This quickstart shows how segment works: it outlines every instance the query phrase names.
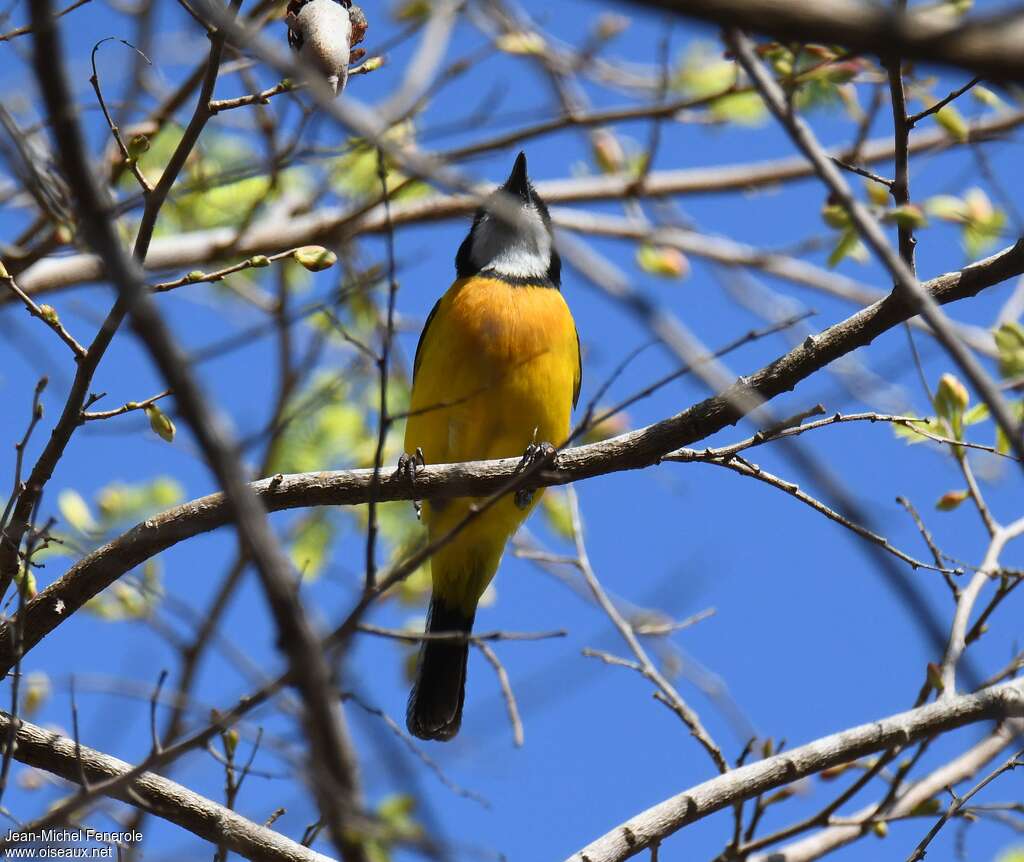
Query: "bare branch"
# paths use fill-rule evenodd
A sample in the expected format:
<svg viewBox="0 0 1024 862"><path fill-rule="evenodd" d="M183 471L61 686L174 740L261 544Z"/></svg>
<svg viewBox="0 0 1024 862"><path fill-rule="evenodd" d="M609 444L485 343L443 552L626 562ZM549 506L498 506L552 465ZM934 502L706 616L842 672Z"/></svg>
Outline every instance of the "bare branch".
<svg viewBox="0 0 1024 862"><path fill-rule="evenodd" d="M153 240L145 265L152 270L196 266L223 259L227 251L242 256L273 253L298 246L329 241L332 237L385 232L386 221L382 205L368 210L359 205L355 210L323 207L310 214L287 219L275 218L252 226L240 236L234 228L219 228ZM661 197L756 189L812 176L815 172L806 159L799 156L757 163L651 172L641 188L636 188L633 174L593 176L537 183L538 191L549 204L618 200L628 196ZM19 282L30 295L97 280L104 274L100 261L90 254L42 260L19 276ZM478 205L478 198L468 195L436 195L395 205L392 209L394 227L468 216ZM1001 114L971 125L968 140L977 140L1013 129L1024 123L1024 111ZM944 147L961 146L941 129L930 129L912 137L909 150L913 154ZM870 140L861 149L860 160L866 164L893 159L893 139L887 137ZM829 151L832 156L843 158L848 150L844 147Z"/></svg>
<svg viewBox="0 0 1024 862"><path fill-rule="evenodd" d="M750 862L811 862L863 836L875 818L884 810L884 816L896 817L908 815L920 805L945 789L973 776L1009 745L1022 728L1022 722L1015 720L1006 723L958 757L928 774L897 795L886 804L872 803L845 819L854 822L843 825L831 825L804 838L773 850L749 856Z"/></svg>
<svg viewBox="0 0 1024 862"><path fill-rule="evenodd" d="M10 289L25 306L31 315L41 320L60 337L60 338L72 351L77 361L86 355L86 350L63 326L55 310L50 306L46 305L40 306L27 294L20 288L14 278L8 274L2 263L0 263L0 281L5 281Z"/></svg>
<svg viewBox="0 0 1024 862"><path fill-rule="evenodd" d="M718 465L744 476L756 479L781 490L823 515L882 548L915 569L921 568L940 572L947 575L962 574L962 570L933 565L912 557L895 547L885 537L851 521L801 489L794 483L789 482L734 454L719 456L710 451L706 453L687 449L665 456L665 460L679 461L685 463L697 462Z"/></svg>
<svg viewBox="0 0 1024 862"><path fill-rule="evenodd" d="M1024 61L1019 50L1024 18L1019 12L1000 13L960 22L953 18L931 14L928 8L902 12L885 5L865 4L855 0L817 0L812 4L794 0L635 0L637 4L666 10L732 27L766 33L785 40L834 43L859 52L895 55L965 68L996 80L1024 80Z"/></svg>
<svg viewBox="0 0 1024 862"><path fill-rule="evenodd" d="M571 856L566 862L619 862L636 855L682 828L726 807L822 770L898 745L904 745L935 734L980 721L1024 715L1024 680L1017 680L976 694L956 697L834 734L714 778L663 801L633 817Z"/></svg>
<svg viewBox="0 0 1024 862"><path fill-rule="evenodd" d="M844 179L817 140L809 126L791 109L778 83L767 71L757 56L749 39L734 29L725 37L744 69L754 82L771 111L814 167L817 174L849 215L856 230L893 277L898 291L931 326L937 338L988 406L993 417L1005 434L1024 467L1024 437L1004 398L976 358L958 338L949 321L928 292L922 288L911 265L891 248L881 227L865 207L851 192Z"/></svg>
<svg viewBox="0 0 1024 862"><path fill-rule="evenodd" d="M907 862L918 862L925 857L927 847L947 822L961 810L962 806L988 785L1002 775L1024 764L1024 750L1015 754L999 767L984 778L966 793L960 796L955 796L954 800L936 823L908 857Z"/></svg>
<svg viewBox="0 0 1024 862"><path fill-rule="evenodd" d="M112 796L134 806L139 806L215 844L222 844L245 858L262 862L331 862L327 858L265 827L255 824L232 811L178 784L153 773L143 773L127 784L113 785ZM79 783L81 768L90 784L98 786L115 781L133 770L130 764L85 746L80 746L73 740L19 719L14 757L20 762L45 770L74 783ZM6 713L0 712L0 736L5 737L14 722Z"/></svg>
<svg viewBox="0 0 1024 862"><path fill-rule="evenodd" d="M230 513L221 495L212 495L175 508L147 520L80 561L33 600L26 609L25 636L26 652L91 598L141 562L183 540L227 524ZM602 442L564 450L559 454L557 472L546 472L530 477L535 486L561 484L611 472L655 465L664 454L695 443L739 420L732 391L710 398L669 419ZM914 312L899 295L893 295L827 329L731 388L747 388L765 400L792 389L795 385L835 359L871 342L875 337L910 318ZM406 481L391 479L380 483L380 501L485 495L501 488L514 478L521 459L509 459L453 465L428 465L418 472L414 491ZM350 505L366 502L372 469L275 477L253 483L252 488L269 511L321 505ZM1024 270L1024 243L1020 243L959 272L943 275L923 285L940 304L965 298ZM11 624L0 625L0 670L9 671L13 659Z"/></svg>

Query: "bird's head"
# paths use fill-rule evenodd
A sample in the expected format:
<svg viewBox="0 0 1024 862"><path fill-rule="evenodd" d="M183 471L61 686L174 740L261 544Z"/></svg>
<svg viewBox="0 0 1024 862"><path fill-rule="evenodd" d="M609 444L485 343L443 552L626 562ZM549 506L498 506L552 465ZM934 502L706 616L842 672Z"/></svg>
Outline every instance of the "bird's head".
<svg viewBox="0 0 1024 862"><path fill-rule="evenodd" d="M290 0L286 14L289 45L299 56L322 72L337 95L345 88L354 40L353 18L360 23L359 41L365 33L366 23L361 8L352 5L351 0Z"/></svg>
<svg viewBox="0 0 1024 862"><path fill-rule="evenodd" d="M533 284L550 282L556 287L560 285L561 262L554 245L551 222L547 207L530 182L525 153L520 152L508 179L477 212L468 235L459 250L456 260L457 275L461 278L480 273L491 272L504 278ZM517 211L518 218L507 218Z"/></svg>

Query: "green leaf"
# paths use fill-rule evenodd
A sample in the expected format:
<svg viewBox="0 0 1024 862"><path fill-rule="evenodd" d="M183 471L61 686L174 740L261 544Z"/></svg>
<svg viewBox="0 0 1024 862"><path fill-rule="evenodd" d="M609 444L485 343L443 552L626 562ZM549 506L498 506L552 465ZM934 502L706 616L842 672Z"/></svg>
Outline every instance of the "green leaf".
<svg viewBox="0 0 1024 862"><path fill-rule="evenodd" d="M948 104L933 115L936 121L947 133L952 138L962 143L966 142L970 135L969 126L963 116L953 104Z"/></svg>
<svg viewBox="0 0 1024 862"><path fill-rule="evenodd" d="M145 412L149 420L151 429L162 439L169 443L173 442L176 431L175 425L171 420L161 409L154 404L146 407Z"/></svg>
<svg viewBox="0 0 1024 862"><path fill-rule="evenodd" d="M229 728L221 733L221 738L225 754L229 760L233 760L239 740L239 734L237 730L233 728Z"/></svg>
<svg viewBox="0 0 1024 862"><path fill-rule="evenodd" d="M160 565L158 560L152 559L143 564L141 576L131 579L121 579L86 603L85 608L92 614L109 621L124 621L145 619L151 616L163 595L163 590Z"/></svg>
<svg viewBox="0 0 1024 862"><path fill-rule="evenodd" d="M963 416L968 406L970 398L968 391L961 381L953 374L947 373L941 376L934 398L934 405L938 416L946 420L952 429L954 438L958 440L962 440Z"/></svg>
<svg viewBox="0 0 1024 862"><path fill-rule="evenodd" d="M331 165L331 183L343 195L356 199L377 198L381 192L381 183L379 175L378 150L362 139L354 138L349 141L349 149ZM386 181L387 187L393 201L407 201L428 195L432 189L424 182L407 182L410 178L401 172L397 165L386 159L387 174ZM396 124L385 132L385 140L400 147L413 147L416 141L415 126L410 120Z"/></svg>
<svg viewBox="0 0 1024 862"><path fill-rule="evenodd" d="M95 496L95 501L105 529L110 529L123 522L141 520L151 514L168 508L184 500L184 490L178 481L170 477L162 476L145 483L129 484L115 481L100 489Z"/></svg>
<svg viewBox="0 0 1024 862"><path fill-rule="evenodd" d="M95 531L97 525L88 505L82 496L76 491L72 489L65 489L58 495L58 508L67 523L80 533L89 533Z"/></svg>
<svg viewBox="0 0 1024 862"><path fill-rule="evenodd" d="M901 227L914 228L919 228L927 226L928 222L924 213L919 206L911 204L905 204L890 209L885 212L882 217L884 221L895 223Z"/></svg>
<svg viewBox="0 0 1024 862"><path fill-rule="evenodd" d="M621 142L615 133L607 129L597 129L590 137L593 159L603 173L613 174L621 172L624 168L626 161L626 156Z"/></svg>
<svg viewBox="0 0 1024 862"><path fill-rule="evenodd" d="M870 179L865 179L864 183L867 196L872 204L882 207L887 206L890 200L890 192L888 187L883 184Z"/></svg>
<svg viewBox="0 0 1024 862"><path fill-rule="evenodd" d="M1003 324L995 331L994 338L999 358L999 369L1001 376L1005 379L1011 379L1024 375L1024 327L1019 322L1011 321Z"/></svg>
<svg viewBox="0 0 1024 862"><path fill-rule="evenodd" d="M1001 426L996 424L996 450L1002 454L1006 454L1010 452L1012 447L1008 438L1003 431ZM1024 401L1018 401L1010 405L1011 412L1018 423L1024 422Z"/></svg>
<svg viewBox="0 0 1024 862"><path fill-rule="evenodd" d="M830 203L823 206L821 212L822 220L830 227L839 230L847 230L851 225L850 216L846 209L839 204Z"/></svg>
<svg viewBox="0 0 1024 862"><path fill-rule="evenodd" d="M406 0L396 7L392 13L392 17L398 21L412 21L425 18L431 13L431 5L430 0Z"/></svg>
<svg viewBox="0 0 1024 862"><path fill-rule="evenodd" d="M713 43L705 41L693 41L688 47L675 72L672 83L673 88L689 98L698 99L722 93L735 85L737 78L737 68L734 62L724 59L720 49Z"/></svg>
<svg viewBox="0 0 1024 862"><path fill-rule="evenodd" d="M978 424L989 418L989 410L988 405L983 402L979 402L964 413L962 418L962 422L965 427L971 425Z"/></svg>
<svg viewBox="0 0 1024 862"><path fill-rule="evenodd" d="M571 509L566 493L558 489L548 488L541 500L542 509L547 525L555 534L564 539L571 540L573 536Z"/></svg>
<svg viewBox="0 0 1024 862"><path fill-rule="evenodd" d="M865 257L867 253L856 232L852 228L844 231L827 259L828 268L834 268L847 257L851 257L861 262Z"/></svg>
<svg viewBox="0 0 1024 862"><path fill-rule="evenodd" d="M404 794L397 794L383 798L378 807L378 815L383 822L392 828L408 824L410 816L416 807L416 801L414 797Z"/></svg>
<svg viewBox="0 0 1024 862"><path fill-rule="evenodd" d="M993 91L987 87L980 85L976 85L971 92L973 97L978 101L991 108L999 110L1005 109L1007 106L1004 100Z"/></svg>
<svg viewBox="0 0 1024 862"><path fill-rule="evenodd" d="M967 204L961 199L952 195L937 195L928 199L925 203L925 210L929 215L942 220L957 223L965 222L967 218Z"/></svg>
<svg viewBox="0 0 1024 862"><path fill-rule="evenodd" d="M962 241L965 252L970 260L977 260L994 247L1000 240L1005 223L1006 217L1002 211L998 211L987 222L972 222L964 227Z"/></svg>
<svg viewBox="0 0 1024 862"><path fill-rule="evenodd" d="M21 706L23 717L32 718L48 700L52 690L49 676L41 671L34 671L25 676L23 682L23 698Z"/></svg>
<svg viewBox="0 0 1024 862"><path fill-rule="evenodd" d="M966 223L963 232L962 242L969 258L976 259L999 241L1007 219L1005 212L993 206L986 193L981 188L971 188L964 196Z"/></svg>
<svg viewBox="0 0 1024 862"><path fill-rule="evenodd" d="M714 100L709 106L709 110L713 117L723 122L730 122L745 126L755 126L763 124L768 116L764 103L759 94L751 92L728 94Z"/></svg>
<svg viewBox="0 0 1024 862"><path fill-rule="evenodd" d="M307 516L303 517L296 528L295 535L289 549L289 554L297 571L301 572L304 578L314 579L319 575L327 559L331 545L336 535L336 531L325 511L315 510Z"/></svg>
<svg viewBox="0 0 1024 862"><path fill-rule="evenodd" d="M912 425L899 423L893 425L893 429L896 436L904 439L907 443L911 445L927 442L930 439L917 432ZM935 423L935 418L928 420L922 419L921 424L923 428Z"/></svg>

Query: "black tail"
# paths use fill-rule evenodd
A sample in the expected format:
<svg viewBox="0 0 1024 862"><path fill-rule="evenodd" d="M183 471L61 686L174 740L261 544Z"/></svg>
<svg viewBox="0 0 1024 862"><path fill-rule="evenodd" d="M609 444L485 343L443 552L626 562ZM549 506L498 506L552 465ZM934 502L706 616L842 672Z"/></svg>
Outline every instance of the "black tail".
<svg viewBox="0 0 1024 862"><path fill-rule="evenodd" d="M417 667L416 678L407 706L407 726L409 731L418 738L443 741L451 739L458 733L461 723L469 644L440 640L426 640L422 642ZM470 633L475 616L450 608L434 597L429 608L426 629L427 633Z"/></svg>

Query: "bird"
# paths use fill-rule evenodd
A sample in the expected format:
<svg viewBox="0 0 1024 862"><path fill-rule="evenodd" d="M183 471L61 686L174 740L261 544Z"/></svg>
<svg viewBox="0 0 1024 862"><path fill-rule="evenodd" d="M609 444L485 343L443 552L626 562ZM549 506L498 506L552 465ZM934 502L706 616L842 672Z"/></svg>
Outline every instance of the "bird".
<svg viewBox="0 0 1024 862"><path fill-rule="evenodd" d="M582 375L580 342L574 319L561 292L561 260L555 247L549 210L529 179L526 154L520 152L508 178L476 212L472 225L456 256L456 279L430 311L415 353L411 399L400 469L410 469L413 483L418 465L523 456L523 464L554 458L554 443L563 444L569 436L571 415L579 397ZM480 597L495 575L507 543L540 499L541 491L507 494L434 552L430 562L432 590L425 632L463 634L465 639L423 639L406 717L408 731L420 739L446 741L458 734L462 718L470 634ZM426 500L421 511L430 542L442 538L467 515L477 499Z"/></svg>
<svg viewBox="0 0 1024 862"><path fill-rule="evenodd" d="M336 95L344 91L347 83L349 64L363 56L365 52L353 47L363 40L367 27L366 17L359 6L354 6L350 0L289 0L285 18L288 28L288 44L298 56L323 73Z"/></svg>

